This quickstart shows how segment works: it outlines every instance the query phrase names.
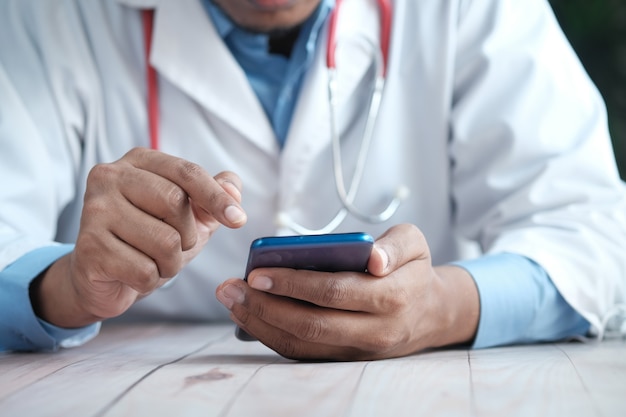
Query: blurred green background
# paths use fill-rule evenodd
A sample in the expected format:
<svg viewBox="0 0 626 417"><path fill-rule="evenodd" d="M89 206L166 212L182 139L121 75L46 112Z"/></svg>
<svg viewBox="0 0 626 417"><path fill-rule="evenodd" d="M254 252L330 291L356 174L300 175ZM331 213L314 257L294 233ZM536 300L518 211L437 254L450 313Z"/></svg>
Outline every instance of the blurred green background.
<svg viewBox="0 0 626 417"><path fill-rule="evenodd" d="M560 24L589 74L597 86L606 101L609 117L609 124L616 156L622 179L626 180L626 0L549 0Z"/></svg>

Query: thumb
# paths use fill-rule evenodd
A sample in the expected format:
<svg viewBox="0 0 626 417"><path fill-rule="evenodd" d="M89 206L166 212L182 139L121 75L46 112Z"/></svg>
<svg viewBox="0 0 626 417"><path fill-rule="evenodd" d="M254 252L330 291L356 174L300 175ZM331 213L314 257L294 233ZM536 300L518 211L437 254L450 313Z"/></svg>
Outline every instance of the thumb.
<svg viewBox="0 0 626 417"><path fill-rule="evenodd" d="M371 254L368 263L368 272L374 276L381 277L387 275L389 269L389 256L383 247L375 243Z"/></svg>
<svg viewBox="0 0 626 417"><path fill-rule="evenodd" d="M400 224L389 229L375 241L373 250L368 263L368 272L373 275L381 277L388 275L397 269L412 261L430 259L430 252L425 238L423 234L416 226L409 224Z"/></svg>

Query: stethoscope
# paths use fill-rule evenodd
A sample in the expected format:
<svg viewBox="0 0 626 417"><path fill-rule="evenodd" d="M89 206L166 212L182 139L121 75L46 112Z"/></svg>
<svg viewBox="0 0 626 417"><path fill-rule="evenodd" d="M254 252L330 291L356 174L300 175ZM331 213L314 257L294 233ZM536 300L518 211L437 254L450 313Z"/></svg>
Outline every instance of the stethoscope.
<svg viewBox="0 0 626 417"><path fill-rule="evenodd" d="M335 187L342 206L328 224L320 229L308 228L296 222L285 212L278 213L276 221L278 226L288 228L299 234L319 234L330 233L339 227L349 213L361 221L374 224L387 221L394 215L401 204L409 195L408 187L402 185L398 187L393 197L384 210L377 213L366 213L356 207L353 202L360 184L380 107L387 72L392 16L391 0L377 0L380 17L380 52L377 72L360 150L357 156L357 160L348 191L346 187L343 175L340 139L336 121L337 107L337 89L335 53L337 46L337 24L342 0L336 0L336 5L330 16L326 59L328 72L328 96L330 107L330 123ZM147 85L147 108L151 149L159 149L159 112L158 81L156 71L149 61L152 42L153 22L154 10L144 10L143 15Z"/></svg>

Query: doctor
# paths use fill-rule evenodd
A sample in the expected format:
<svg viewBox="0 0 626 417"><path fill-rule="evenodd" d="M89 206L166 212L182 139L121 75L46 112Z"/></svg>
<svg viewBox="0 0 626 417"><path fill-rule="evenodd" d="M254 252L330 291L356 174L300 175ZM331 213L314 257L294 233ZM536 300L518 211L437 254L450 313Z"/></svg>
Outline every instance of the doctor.
<svg viewBox="0 0 626 417"><path fill-rule="evenodd" d="M333 165L333 133L341 142L341 169L348 189L366 136L369 104L384 32L377 1L344 0L335 26L328 22L334 0L142 0L70 1L0 0L0 346L5 350L34 350L76 346L95 336L102 321L113 317L198 320L232 320L280 354L297 359L376 359L411 354L429 347L468 344L475 348L585 336L601 336L619 326L620 311L626 299L626 195L614 163L602 100L562 35L546 1L395 0L384 91L354 205L368 214L384 210L399 188L411 190L390 219L374 224L348 213L335 231L366 231L378 237L366 274L259 269L245 282L241 280L250 242L256 237L323 229L343 207L337 193ZM336 29L336 107L329 106L326 56L330 25Z"/></svg>

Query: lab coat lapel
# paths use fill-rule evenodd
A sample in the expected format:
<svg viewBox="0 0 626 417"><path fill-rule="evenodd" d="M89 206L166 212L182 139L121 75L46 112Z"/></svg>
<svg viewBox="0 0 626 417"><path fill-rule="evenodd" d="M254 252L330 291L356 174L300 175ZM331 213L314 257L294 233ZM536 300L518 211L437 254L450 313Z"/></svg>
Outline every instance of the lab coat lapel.
<svg viewBox="0 0 626 417"><path fill-rule="evenodd" d="M326 47L328 40L328 21L320 38L313 65L306 78L295 110L283 155L283 168L294 175L283 176L284 189L297 189L300 178L296 173L307 174L305 167L321 152L329 148L331 142L330 111L328 88L328 71L326 65ZM369 68L374 59L374 54L379 54L379 14L375 0L344 0L340 12L337 28L338 49L336 54L337 66L336 72L337 90L336 98L339 118L346 115L350 117L361 109L367 108L367 104L353 99ZM337 120L341 139L347 126L344 120ZM368 79L364 82L365 88L370 88L372 82ZM365 96L368 100L372 96L366 92Z"/></svg>
<svg viewBox="0 0 626 417"><path fill-rule="evenodd" d="M241 134L269 153L276 153L278 149L274 132L262 108L243 71L231 54L216 31L199 0L160 0L156 8L153 44L150 60L160 76L167 78L169 82L178 87L208 110L222 119Z"/></svg>
<svg viewBox="0 0 626 417"><path fill-rule="evenodd" d="M336 56L337 64L336 76L337 88L336 101L341 114L349 113L350 100L362 81L374 59L374 54L379 54L379 15L375 0L343 0L337 28L338 47ZM290 152L294 148L304 146L311 152L317 152L330 144L330 111L328 91L328 71L326 67L326 47L328 40L328 22L320 37L314 63L305 80L298 104L297 104L288 137L286 152ZM365 81L366 88L372 86ZM315 141L310 140L313 134Z"/></svg>

